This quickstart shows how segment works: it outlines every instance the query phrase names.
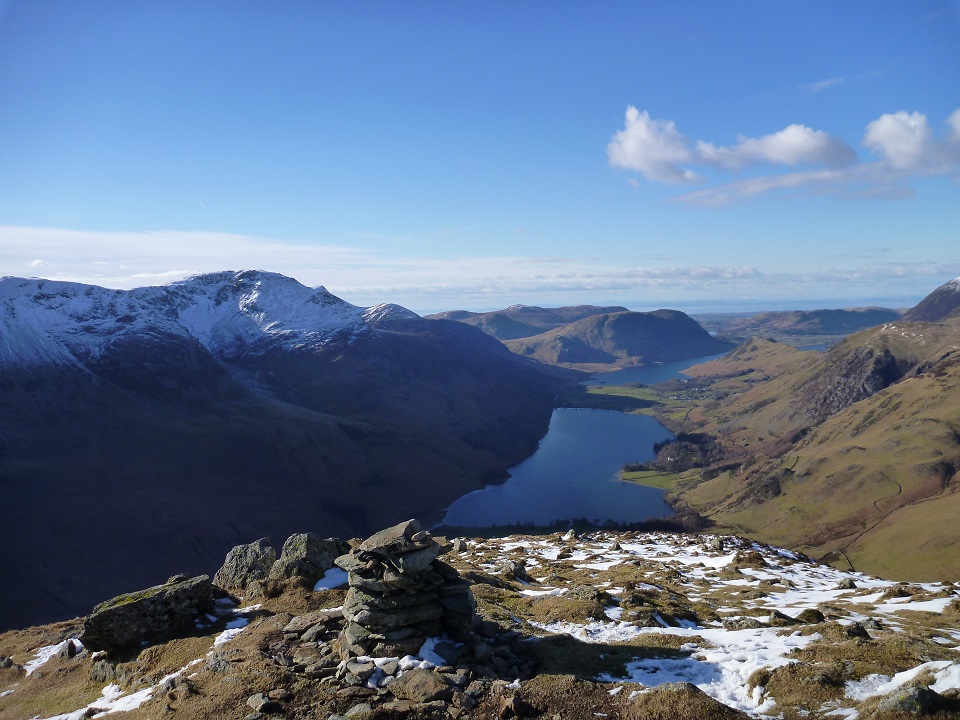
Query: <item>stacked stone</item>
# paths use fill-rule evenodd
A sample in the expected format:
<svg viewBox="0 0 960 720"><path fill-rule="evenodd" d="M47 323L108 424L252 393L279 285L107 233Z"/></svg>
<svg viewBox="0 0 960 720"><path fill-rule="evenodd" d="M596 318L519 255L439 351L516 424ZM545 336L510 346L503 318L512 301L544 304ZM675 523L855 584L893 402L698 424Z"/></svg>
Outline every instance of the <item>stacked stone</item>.
<svg viewBox="0 0 960 720"><path fill-rule="evenodd" d="M373 656L386 657L416 654L427 638L445 634L454 639L465 639L474 620L476 606L469 582L461 578L456 569L438 559L452 547L437 541L413 519L374 534L350 552L337 558L334 563L348 572L349 587L343 606L345 625L337 643L341 657Z"/></svg>

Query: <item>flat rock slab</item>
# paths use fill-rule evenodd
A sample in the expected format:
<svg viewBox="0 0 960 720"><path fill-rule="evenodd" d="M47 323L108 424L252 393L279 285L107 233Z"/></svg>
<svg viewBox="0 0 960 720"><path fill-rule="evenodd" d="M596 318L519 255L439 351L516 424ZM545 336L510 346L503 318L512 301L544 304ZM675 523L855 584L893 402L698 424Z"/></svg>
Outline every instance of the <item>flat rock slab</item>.
<svg viewBox="0 0 960 720"><path fill-rule="evenodd" d="M432 539L429 533L423 532L420 524L415 518L386 529L382 530L371 536L360 545L358 550L366 552L374 552L386 555L397 555L426 547Z"/></svg>
<svg viewBox="0 0 960 720"><path fill-rule="evenodd" d="M192 631L197 614L208 610L212 603L212 587L209 576L203 575L176 581L116 597L96 606L92 614L85 619L80 639L84 646L90 649L110 652L138 646L142 644L168 640L182 633Z"/></svg>
<svg viewBox="0 0 960 720"><path fill-rule="evenodd" d="M390 684L389 688L392 694L398 699L407 700L418 703L439 700L449 700L452 696L453 690L438 674L426 669L414 668L404 673L401 677Z"/></svg>

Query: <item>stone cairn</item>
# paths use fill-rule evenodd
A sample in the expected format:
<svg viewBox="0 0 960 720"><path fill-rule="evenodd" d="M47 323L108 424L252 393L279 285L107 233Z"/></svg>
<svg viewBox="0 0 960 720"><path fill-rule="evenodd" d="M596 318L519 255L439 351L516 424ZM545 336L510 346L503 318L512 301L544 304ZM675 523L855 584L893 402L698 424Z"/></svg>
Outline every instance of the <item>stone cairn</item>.
<svg viewBox="0 0 960 720"><path fill-rule="evenodd" d="M475 618L476 606L469 582L461 578L457 570L438 558L452 548L443 538L435 539L413 519L374 534L348 553L337 558L334 563L348 572L349 586L343 608L345 624L336 644L341 658L365 656L385 657L415 655L429 637L445 635L454 640L465 639Z"/></svg>

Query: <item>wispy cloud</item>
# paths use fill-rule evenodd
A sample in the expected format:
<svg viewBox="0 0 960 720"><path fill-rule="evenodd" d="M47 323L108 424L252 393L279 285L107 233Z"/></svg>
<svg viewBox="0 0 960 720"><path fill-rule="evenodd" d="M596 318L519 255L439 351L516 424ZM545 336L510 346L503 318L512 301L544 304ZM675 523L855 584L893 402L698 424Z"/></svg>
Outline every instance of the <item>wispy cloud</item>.
<svg viewBox="0 0 960 720"><path fill-rule="evenodd" d="M810 272L765 268L749 265L679 265L663 257L598 257L473 255L443 259L388 255L375 249L287 241L226 233L165 231L153 232L98 232L45 228L0 226L0 274L43 277L124 288L167 283L198 273L229 269L266 269L286 274L310 286L323 285L350 302L363 305L394 301L420 312L459 308L490 309L518 302L533 304L570 304L613 301L646 307L669 306L679 301L732 302L746 298L783 301L792 298L854 297L854 304L870 296L921 295L959 273L950 263L883 264L879 257L837 258L840 263L857 265L853 269L836 268Z"/></svg>
<svg viewBox="0 0 960 720"><path fill-rule="evenodd" d="M902 111L882 115L866 126L861 145L877 159L862 162L846 141L797 123L762 137L740 136L734 145L720 146L700 139L695 143L680 133L673 121L651 119L648 113L631 106L627 109L624 129L615 134L607 147L608 160L613 167L637 171L650 181L672 184L706 181L705 175L693 168L698 166L722 173L738 173L749 168L765 171L745 179L731 179L718 186L683 194L676 199L691 204L718 206L759 196L775 191L833 195L848 199L903 199L915 194L910 183L915 177L960 176L960 108L947 118L943 132L938 136L923 113ZM637 178L627 178L634 187L642 187Z"/></svg>
<svg viewBox="0 0 960 720"><path fill-rule="evenodd" d="M818 93L830 88L835 87L844 83L846 79L845 75L840 77L830 78L823 80L799 85L796 89L806 93Z"/></svg>

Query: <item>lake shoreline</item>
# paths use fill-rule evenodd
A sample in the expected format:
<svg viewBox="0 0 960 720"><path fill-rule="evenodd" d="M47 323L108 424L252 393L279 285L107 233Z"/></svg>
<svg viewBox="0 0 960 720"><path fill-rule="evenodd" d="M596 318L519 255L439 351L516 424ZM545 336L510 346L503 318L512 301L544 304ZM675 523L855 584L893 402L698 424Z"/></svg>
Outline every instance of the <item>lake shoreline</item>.
<svg viewBox="0 0 960 720"><path fill-rule="evenodd" d="M565 404L560 397L549 427L532 455L508 470L504 478L455 500L433 524L435 532L450 534L498 534L504 532L546 534L571 529L587 531L597 529L687 531L703 530L709 523L661 485L625 479L619 475L625 462L648 460L654 444L674 434L650 413L625 412L620 408L576 408ZM605 385L614 379L627 383L647 379L650 385L680 375L682 371L713 356L629 369L630 376L624 378L622 370L593 377L590 384ZM650 491L643 495L633 495L634 490ZM643 371L650 377L636 376Z"/></svg>

